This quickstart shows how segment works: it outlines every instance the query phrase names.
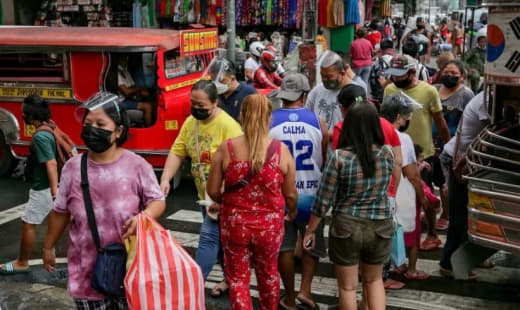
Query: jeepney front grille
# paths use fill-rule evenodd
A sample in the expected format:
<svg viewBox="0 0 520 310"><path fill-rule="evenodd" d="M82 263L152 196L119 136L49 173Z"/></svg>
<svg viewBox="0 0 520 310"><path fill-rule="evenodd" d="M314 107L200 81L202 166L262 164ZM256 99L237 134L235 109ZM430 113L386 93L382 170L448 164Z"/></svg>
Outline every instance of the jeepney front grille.
<svg viewBox="0 0 520 310"><path fill-rule="evenodd" d="M503 228L504 233L507 240L515 243L520 244L520 232L519 230L515 230L508 228Z"/></svg>
<svg viewBox="0 0 520 310"><path fill-rule="evenodd" d="M493 204L495 208L496 213L499 213L513 216L518 217L520 217L520 204L516 203L508 202L509 201L499 200L493 199Z"/></svg>

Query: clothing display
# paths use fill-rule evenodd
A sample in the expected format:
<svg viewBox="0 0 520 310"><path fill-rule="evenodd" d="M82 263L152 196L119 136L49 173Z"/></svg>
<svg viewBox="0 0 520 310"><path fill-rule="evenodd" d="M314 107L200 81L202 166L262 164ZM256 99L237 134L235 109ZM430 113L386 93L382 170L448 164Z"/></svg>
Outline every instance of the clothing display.
<svg viewBox="0 0 520 310"><path fill-rule="evenodd" d="M361 23L361 21L359 11L358 0L344 0L344 16L345 24L357 24Z"/></svg>

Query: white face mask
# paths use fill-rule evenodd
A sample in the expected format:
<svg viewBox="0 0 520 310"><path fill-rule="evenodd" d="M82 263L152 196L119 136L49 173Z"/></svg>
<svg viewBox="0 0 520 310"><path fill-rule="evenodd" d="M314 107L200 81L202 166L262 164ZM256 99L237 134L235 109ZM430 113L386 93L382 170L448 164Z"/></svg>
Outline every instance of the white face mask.
<svg viewBox="0 0 520 310"><path fill-rule="evenodd" d="M229 90L229 84L224 84L220 82L214 81L215 87L216 85L218 95L221 95L225 93Z"/></svg>

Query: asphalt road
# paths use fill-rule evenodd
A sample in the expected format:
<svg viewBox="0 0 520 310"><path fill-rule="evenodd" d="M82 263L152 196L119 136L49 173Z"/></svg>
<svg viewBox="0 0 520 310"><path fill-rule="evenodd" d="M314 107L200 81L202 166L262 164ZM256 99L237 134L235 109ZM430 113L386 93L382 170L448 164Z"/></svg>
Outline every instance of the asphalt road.
<svg viewBox="0 0 520 310"><path fill-rule="evenodd" d="M408 281L400 276L391 276L406 283L405 289L387 292L388 309L517 309L520 302L520 259L509 254L500 252L494 258L497 265L494 269L475 269L479 279L472 281L457 281L442 277L438 272L438 262L442 252L442 248L432 252L420 252L419 268L430 273L433 277L424 281ZM168 197L166 211L159 221L162 225L171 230L176 238L191 254L195 254L198 244L198 234L202 218L198 209L195 205L195 188L191 179L183 179L180 186ZM21 216L28 192L29 186L19 179L9 178L0 178L0 262L10 261L16 257L19 245ZM37 228L37 240L33 250L31 271L28 275L10 276L0 276L0 284L7 282L40 283L66 288L67 275L65 258L58 267L58 272L50 275L41 266L40 256L43 240L46 230L46 223ZM337 289L333 266L328 259L321 260L313 285L313 291L317 302L324 308L337 303ZM223 278L220 266L215 266L206 284L207 290ZM208 297L207 302L211 309L230 309L226 299L213 299ZM66 258L66 236L57 245L57 256ZM15 293L6 286L0 285L0 310L2 306L2 298ZM256 278L252 276L252 296L257 298ZM17 309L31 309L32 306L21 304ZM297 288L299 284L299 273L297 279Z"/></svg>

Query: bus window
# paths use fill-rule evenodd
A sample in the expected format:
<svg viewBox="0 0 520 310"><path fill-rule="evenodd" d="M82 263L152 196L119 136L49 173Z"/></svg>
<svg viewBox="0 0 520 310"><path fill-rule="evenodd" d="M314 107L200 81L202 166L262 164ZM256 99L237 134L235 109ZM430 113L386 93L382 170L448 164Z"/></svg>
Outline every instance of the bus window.
<svg viewBox="0 0 520 310"><path fill-rule="evenodd" d="M172 51L165 54L165 76L169 79L189 74L200 72L204 70L204 55L186 56L182 57L177 49L176 51Z"/></svg>
<svg viewBox="0 0 520 310"><path fill-rule="evenodd" d="M6 53L0 54L0 81L12 81L33 82L57 82L62 83L69 80L69 76L66 67L66 56L62 53Z"/></svg>

